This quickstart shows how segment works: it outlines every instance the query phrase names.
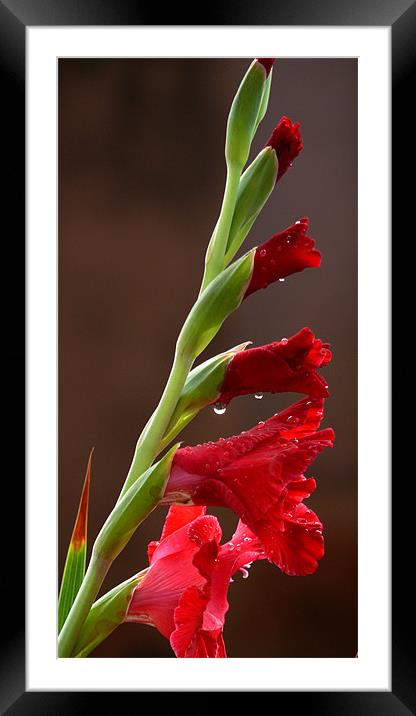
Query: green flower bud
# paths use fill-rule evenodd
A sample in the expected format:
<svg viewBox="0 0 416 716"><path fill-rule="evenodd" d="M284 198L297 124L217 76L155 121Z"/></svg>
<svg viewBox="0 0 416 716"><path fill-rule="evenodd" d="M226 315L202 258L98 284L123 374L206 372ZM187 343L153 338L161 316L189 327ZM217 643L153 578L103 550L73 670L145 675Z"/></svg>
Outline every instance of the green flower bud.
<svg viewBox="0 0 416 716"><path fill-rule="evenodd" d="M250 281L253 269L254 254L248 253L223 270L205 289L200 295L189 314L179 336L177 346L177 352L181 353L189 359L195 360L202 352L218 332L226 318L240 305Z"/></svg>
<svg viewBox="0 0 416 716"><path fill-rule="evenodd" d="M215 401L219 394L229 363L237 353L245 349L249 341L205 361L190 372L184 386L176 408L173 414L162 443L162 448L174 439L177 434L192 420L201 409Z"/></svg>
<svg viewBox="0 0 416 716"><path fill-rule="evenodd" d="M170 449L162 459L145 471L132 485L118 502L104 524L94 544L93 556L109 561L113 561L128 542L138 526L150 513L156 507L163 496L171 465L174 455L180 443Z"/></svg>
<svg viewBox="0 0 416 716"><path fill-rule="evenodd" d="M124 621L135 589L146 574L147 570L142 570L144 571L130 578L107 593L94 603L83 626L79 635L77 643L74 650L74 657L79 658L86 657L120 625Z"/></svg>
<svg viewBox="0 0 416 716"><path fill-rule="evenodd" d="M225 153L227 164L242 169L247 161L253 136L258 123L259 112L263 98L263 92L267 77L265 67L255 59L250 66L239 87L232 104L228 118Z"/></svg>
<svg viewBox="0 0 416 716"><path fill-rule="evenodd" d="M274 188L278 170L278 162L276 153L272 147L267 146L263 149L241 177L236 204L225 253L224 265L228 264L240 247L250 230L254 222Z"/></svg>

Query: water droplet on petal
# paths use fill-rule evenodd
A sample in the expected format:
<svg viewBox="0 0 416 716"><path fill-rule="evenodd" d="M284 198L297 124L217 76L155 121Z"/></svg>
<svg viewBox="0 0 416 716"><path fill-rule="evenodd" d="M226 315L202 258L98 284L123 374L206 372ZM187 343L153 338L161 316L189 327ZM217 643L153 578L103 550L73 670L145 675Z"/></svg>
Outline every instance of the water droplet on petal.
<svg viewBox="0 0 416 716"><path fill-rule="evenodd" d="M226 404L222 403L216 403L214 406L214 411L217 415L221 415L225 413L226 411Z"/></svg>
<svg viewBox="0 0 416 716"><path fill-rule="evenodd" d="M285 345L288 343L288 339L285 337L283 338L282 338L280 342Z"/></svg>
<svg viewBox="0 0 416 716"><path fill-rule="evenodd" d="M240 567L240 570L242 574L243 578L243 579L247 579L249 577L249 573L248 570L243 567Z"/></svg>
<svg viewBox="0 0 416 716"><path fill-rule="evenodd" d="M263 393L259 393L261 392L257 393L256 393L254 397L256 398L254 399L261 400L263 397Z"/></svg>
<svg viewBox="0 0 416 716"><path fill-rule="evenodd" d="M279 282L284 282L285 280L285 278L279 278Z"/></svg>
<svg viewBox="0 0 416 716"><path fill-rule="evenodd" d="M266 249L261 249L260 251L260 255L261 257L265 257L267 253Z"/></svg>

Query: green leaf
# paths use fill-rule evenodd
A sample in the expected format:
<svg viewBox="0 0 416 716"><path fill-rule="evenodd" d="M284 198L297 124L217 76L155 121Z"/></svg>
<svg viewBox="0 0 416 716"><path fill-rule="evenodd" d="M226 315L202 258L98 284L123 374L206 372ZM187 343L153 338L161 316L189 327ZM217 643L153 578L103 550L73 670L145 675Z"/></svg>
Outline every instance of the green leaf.
<svg viewBox="0 0 416 716"><path fill-rule="evenodd" d="M278 168L278 163L276 153L273 148L266 146L259 154L241 177L236 204L228 238L225 254L224 265L226 266L238 250L249 232L254 222L273 190L275 185Z"/></svg>
<svg viewBox="0 0 416 716"><path fill-rule="evenodd" d="M250 342L246 342L205 361L190 372L183 388L176 408L173 414L161 445L161 450L174 439L179 433L195 416L204 407L214 402L220 393L226 370L231 359L239 352L245 349Z"/></svg>
<svg viewBox="0 0 416 716"><path fill-rule="evenodd" d="M89 456L85 477L75 524L69 546L62 579L58 603L58 632L60 632L75 599L85 575L86 557L88 513L89 493L91 470L92 450Z"/></svg>
<svg viewBox="0 0 416 716"><path fill-rule="evenodd" d="M112 562L126 545L139 525L159 503L164 494L166 483L169 477L171 465L174 455L180 443L177 443L156 463L143 473L121 497L105 522L94 544L93 557Z"/></svg>
<svg viewBox="0 0 416 716"><path fill-rule="evenodd" d="M85 657L103 641L124 621L135 589L145 576L148 570L145 569L114 588L94 603L82 628L76 645L73 654L77 658L81 658Z"/></svg>
<svg viewBox="0 0 416 716"><path fill-rule="evenodd" d="M218 332L226 318L239 306L242 301L253 271L254 252L250 252L234 262L219 274L200 295L189 314L178 338L177 351L194 359L198 357Z"/></svg>

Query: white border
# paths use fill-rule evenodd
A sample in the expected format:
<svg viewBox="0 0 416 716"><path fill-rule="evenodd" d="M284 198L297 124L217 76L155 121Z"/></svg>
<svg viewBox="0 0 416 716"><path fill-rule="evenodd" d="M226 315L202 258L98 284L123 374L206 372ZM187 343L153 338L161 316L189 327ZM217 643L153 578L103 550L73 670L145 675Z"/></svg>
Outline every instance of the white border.
<svg viewBox="0 0 416 716"><path fill-rule="evenodd" d="M28 170L28 389L27 554L27 690L189 690L254 689L293 690L390 690L390 515L389 458L389 262L390 208L390 28L238 27L27 28ZM212 56L213 47L216 56L359 57L359 659L230 659L226 660L124 659L56 659L56 609L57 393L57 275L56 156L57 56L112 57Z"/></svg>

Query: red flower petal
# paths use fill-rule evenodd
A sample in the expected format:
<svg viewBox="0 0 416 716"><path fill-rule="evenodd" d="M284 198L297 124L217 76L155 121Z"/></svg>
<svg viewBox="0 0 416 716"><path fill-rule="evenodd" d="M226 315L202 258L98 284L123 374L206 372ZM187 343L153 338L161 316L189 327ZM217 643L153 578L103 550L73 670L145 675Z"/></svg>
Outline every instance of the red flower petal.
<svg viewBox="0 0 416 716"><path fill-rule="evenodd" d="M315 244L314 240L306 235L309 223L307 218L303 218L282 232L275 235L269 240L256 248L252 276L244 297L261 288L265 288L271 283L309 267L319 267L321 262L321 253L314 248Z"/></svg>
<svg viewBox="0 0 416 716"><path fill-rule="evenodd" d="M312 396L323 397L328 395L327 385L324 379L316 373L315 369L328 363L331 357L331 353L328 349L328 345L315 338L310 329L305 328L290 338L237 353L228 364L220 395L216 398L216 402L227 404L231 399L239 395L261 392L301 392Z"/></svg>
<svg viewBox="0 0 416 716"><path fill-rule="evenodd" d="M170 638L171 645L177 657L192 658L226 658L226 653L222 633L222 625L215 630L203 630L202 625L204 612L208 602L208 596L200 589L190 587L183 594L175 611L175 620L176 628Z"/></svg>
<svg viewBox="0 0 416 716"><path fill-rule="evenodd" d="M292 124L291 120L287 117L283 116L273 131L266 145L274 148L276 152L278 160L278 170L276 183L292 164L294 160L299 154L303 147L302 138L300 132L299 123Z"/></svg>
<svg viewBox="0 0 416 716"><path fill-rule="evenodd" d="M262 64L266 71L266 77L268 76L272 68L275 61L275 58L256 58L258 63Z"/></svg>
<svg viewBox="0 0 416 716"><path fill-rule="evenodd" d="M229 608L227 594L231 578L241 567L265 556L263 546L247 527L240 522L230 542L220 547L214 542L204 544L194 558L194 563L208 580L203 588L189 587L181 597L174 616L176 628L170 639L172 647L178 657L209 657L220 658L226 656L222 633L226 613Z"/></svg>
<svg viewBox="0 0 416 716"><path fill-rule="evenodd" d="M305 512L313 518L310 525L307 517L299 517L300 502L314 489L314 481L303 478L303 473L320 451L333 445L334 435L331 429L316 432L323 414L323 400L315 398L301 401L248 431L227 440L221 439L216 443L178 450L175 456L166 492L186 492L195 504L201 504L225 506L235 511L263 543L268 557L286 572L305 574L316 568L317 560L323 549L322 536L315 532L323 528L312 511ZM291 558L290 544L302 541L306 542L300 551L296 562ZM207 573L206 565L203 571Z"/></svg>
<svg viewBox="0 0 416 716"><path fill-rule="evenodd" d="M187 587L192 586L201 587L206 580L193 562L193 558L205 542L221 538L221 530L217 519L211 515L204 515L205 507L173 506L168 513L160 542L152 543L151 565L148 572L133 594L126 620L142 623L149 623L157 627L164 636L169 637L174 628L173 616L180 596Z"/></svg>
<svg viewBox="0 0 416 716"><path fill-rule="evenodd" d="M175 454L166 493L174 492L178 489L188 489L192 484L200 483L199 476L215 477L218 470L226 467L244 455L252 455L255 450L263 450L267 458L269 448L275 446L281 437L287 442L294 438L299 438L315 432L319 426L323 416L324 399L316 398L306 398L274 415L266 421L261 422L253 428L238 435L227 439L221 438L215 443L207 443L191 447L179 448ZM192 476L198 479L192 480Z"/></svg>
<svg viewBox="0 0 416 716"><path fill-rule="evenodd" d="M205 506L191 506L188 510L182 505L174 505L168 512L165 521L160 540L156 541L150 542L148 546L148 556L150 565L156 559L169 555L172 551L177 551L181 548L187 548L188 544L188 532L185 528L195 519L205 514Z"/></svg>
<svg viewBox="0 0 416 716"><path fill-rule="evenodd" d="M269 559L275 563L282 571L290 576L304 576L314 573L318 566L318 561L324 556L324 540L322 532L323 527L316 514L301 502L289 513L275 510L268 516L268 520L257 526L258 533L264 537L267 543L265 546ZM270 525L274 526L272 531Z"/></svg>

